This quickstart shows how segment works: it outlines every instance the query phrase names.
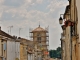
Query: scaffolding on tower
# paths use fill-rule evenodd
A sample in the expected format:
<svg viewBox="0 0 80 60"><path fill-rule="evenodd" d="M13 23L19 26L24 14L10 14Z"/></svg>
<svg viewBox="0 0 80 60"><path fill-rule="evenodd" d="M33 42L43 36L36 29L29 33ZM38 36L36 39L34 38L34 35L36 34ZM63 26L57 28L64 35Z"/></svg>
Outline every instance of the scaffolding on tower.
<svg viewBox="0 0 80 60"><path fill-rule="evenodd" d="M33 40L33 35L32 30L34 29L30 28L29 29L29 34L30 40L34 41Z"/></svg>
<svg viewBox="0 0 80 60"><path fill-rule="evenodd" d="M46 43L48 51L49 53L49 25L46 29L45 27L46 33L46 41L47 39Z"/></svg>
<svg viewBox="0 0 80 60"><path fill-rule="evenodd" d="M47 48L47 52L49 52L49 25L46 29L45 27L46 35L46 39L47 40L43 41L40 42L45 42L47 43L41 46L46 46ZM30 40L32 40L33 41L33 31L32 33L33 29L31 28L29 28L29 32ZM41 48L41 50L43 49L45 48ZM36 41L34 41L34 42L38 42Z"/></svg>

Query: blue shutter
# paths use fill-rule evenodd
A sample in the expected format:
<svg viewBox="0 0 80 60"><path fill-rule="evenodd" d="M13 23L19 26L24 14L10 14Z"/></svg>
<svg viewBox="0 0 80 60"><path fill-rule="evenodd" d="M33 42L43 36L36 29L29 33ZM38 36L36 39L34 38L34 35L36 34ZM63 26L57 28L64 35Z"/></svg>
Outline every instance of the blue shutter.
<svg viewBox="0 0 80 60"><path fill-rule="evenodd" d="M5 51L7 46L5 42L3 45L3 48Z"/></svg>

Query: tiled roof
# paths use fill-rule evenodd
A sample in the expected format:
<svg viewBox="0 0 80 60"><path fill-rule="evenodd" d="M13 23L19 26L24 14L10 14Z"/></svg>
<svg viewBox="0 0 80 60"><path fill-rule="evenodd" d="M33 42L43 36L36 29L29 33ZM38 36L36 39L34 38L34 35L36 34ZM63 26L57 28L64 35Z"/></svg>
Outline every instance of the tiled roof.
<svg viewBox="0 0 80 60"><path fill-rule="evenodd" d="M0 35L10 38L14 38L12 36L5 32L1 30L0 31Z"/></svg>
<svg viewBox="0 0 80 60"><path fill-rule="evenodd" d="M38 27L31 32L42 31L46 31L46 30L42 28L40 26Z"/></svg>

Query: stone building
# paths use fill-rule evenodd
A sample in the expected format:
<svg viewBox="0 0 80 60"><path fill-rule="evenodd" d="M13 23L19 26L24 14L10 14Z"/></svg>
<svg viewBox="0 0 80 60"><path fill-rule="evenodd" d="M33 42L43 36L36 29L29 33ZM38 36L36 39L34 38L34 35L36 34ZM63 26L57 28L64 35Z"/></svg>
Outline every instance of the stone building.
<svg viewBox="0 0 80 60"><path fill-rule="evenodd" d="M33 60L34 56L34 50L33 41L27 40L29 39L21 38L20 39L20 60Z"/></svg>
<svg viewBox="0 0 80 60"><path fill-rule="evenodd" d="M69 5L67 6L70 6L69 9L67 7L64 14L64 18L65 20L66 18L66 22L64 19L65 22L66 25L67 23L67 26L65 25L62 27L65 28L66 31L64 32L66 32L65 37L65 43L66 41L65 46L66 44L65 53L65 57L66 55L65 60L69 59L67 60L80 60L79 57L78 53L79 55L79 23L78 14L79 10L78 9L77 11L76 1L79 1L77 0L67 0L69 1ZM79 9L79 7L77 8ZM70 14L67 14L68 13ZM68 20L69 21L67 21L67 20ZM62 48L63 48L63 47L62 46ZM62 56L62 58L63 58L63 57Z"/></svg>
<svg viewBox="0 0 80 60"><path fill-rule="evenodd" d="M6 37L1 35L0 35L0 60L5 59L6 60L7 56L7 47L6 49L7 45L6 47L7 42L6 39L2 39Z"/></svg>
<svg viewBox="0 0 80 60"><path fill-rule="evenodd" d="M61 56L62 60L65 60L65 55L66 51L65 48L66 50L65 38L63 33L61 33L61 40L60 38L61 42L61 48L62 46L61 51L62 49Z"/></svg>
<svg viewBox="0 0 80 60"><path fill-rule="evenodd" d="M70 2L70 6L71 18L70 16L71 21L75 22L74 23L74 26L72 28L72 34L71 38L72 42L72 55L71 53L72 57L72 60L78 60L78 50L79 52L78 47L79 43L78 45L79 40L79 36L78 25L78 17L77 13L78 13L76 5L76 0L71 0Z"/></svg>
<svg viewBox="0 0 80 60"><path fill-rule="evenodd" d="M70 3L69 1L69 5L66 6L65 13L63 15L64 25L61 26L63 31L63 33L61 35L61 40L62 52L62 60L68 60L66 59L71 60L71 27L72 25L70 24L74 23L70 20Z"/></svg>
<svg viewBox="0 0 80 60"><path fill-rule="evenodd" d="M13 37L1 30L1 26L0 29L0 60L7 60L7 42L9 39L13 39Z"/></svg>
<svg viewBox="0 0 80 60"><path fill-rule="evenodd" d="M76 48L77 52L76 55L77 53L77 59L75 60L80 60L80 16L79 18L80 14L80 0L76 0L77 12L78 22L77 29L79 36L78 35L79 38L77 46L77 50Z"/></svg>
<svg viewBox="0 0 80 60"><path fill-rule="evenodd" d="M40 27L40 24L39 27L38 27L35 29L30 31L31 37L33 41L34 47L35 50L33 51L35 52L34 55L34 57L35 55L34 60L42 60L43 58L47 58L48 56L48 48L49 42L48 38L49 40L48 30L46 29L42 29L44 28Z"/></svg>
<svg viewBox="0 0 80 60"><path fill-rule="evenodd" d="M22 39L20 39L20 60L27 60L27 47L26 40Z"/></svg>
<svg viewBox="0 0 80 60"><path fill-rule="evenodd" d="M20 49L19 45L20 47L20 42L18 41L19 40L10 35L6 33L0 29L0 60L14 60L18 59L19 60L20 58L19 54L20 55L19 53Z"/></svg>

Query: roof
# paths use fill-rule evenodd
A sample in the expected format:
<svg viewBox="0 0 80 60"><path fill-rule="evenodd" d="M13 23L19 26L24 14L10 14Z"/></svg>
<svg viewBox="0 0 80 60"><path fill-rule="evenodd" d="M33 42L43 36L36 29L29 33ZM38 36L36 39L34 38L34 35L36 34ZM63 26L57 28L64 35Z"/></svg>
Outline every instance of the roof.
<svg viewBox="0 0 80 60"><path fill-rule="evenodd" d="M38 32L42 31L46 32L46 30L39 26L40 27L38 27L31 32Z"/></svg>
<svg viewBox="0 0 80 60"><path fill-rule="evenodd" d="M31 45L33 45L33 41L23 38L21 38L20 42L24 44Z"/></svg>
<svg viewBox="0 0 80 60"><path fill-rule="evenodd" d="M63 16L65 20L65 15L68 14L66 15L70 14L70 5L67 5L65 11L64 16Z"/></svg>
<svg viewBox="0 0 80 60"><path fill-rule="evenodd" d="M14 37L5 32L0 29L0 35L10 38L12 38Z"/></svg>
<svg viewBox="0 0 80 60"><path fill-rule="evenodd" d="M70 5L67 5L66 8L65 13L67 13L70 9Z"/></svg>

